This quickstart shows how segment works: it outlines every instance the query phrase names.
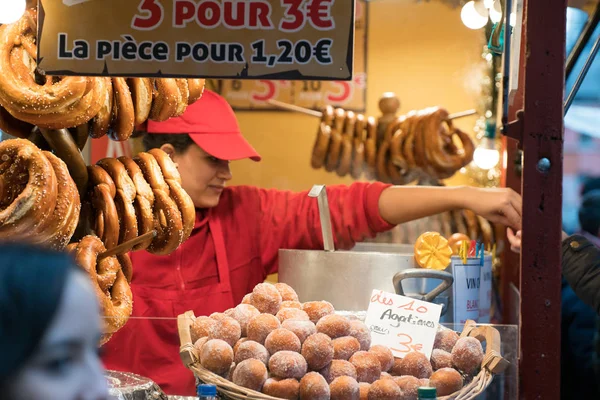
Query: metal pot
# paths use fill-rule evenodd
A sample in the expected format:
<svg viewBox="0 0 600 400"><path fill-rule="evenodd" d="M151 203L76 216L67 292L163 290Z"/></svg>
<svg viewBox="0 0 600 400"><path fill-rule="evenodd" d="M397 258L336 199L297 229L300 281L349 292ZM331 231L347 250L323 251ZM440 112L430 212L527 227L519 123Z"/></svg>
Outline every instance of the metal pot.
<svg viewBox="0 0 600 400"><path fill-rule="evenodd" d="M298 294L302 302L324 300L331 302L336 309L347 311L363 311L367 309L374 289L396 293L393 279L400 271L419 271L419 277L402 283L403 292L408 296L433 301L436 296L452 285L453 280L452 275L441 271L415 269L414 255L412 246L369 243L358 244L353 251L334 251L327 198L324 186L314 186L309 196L318 198L325 247L325 251L317 250L279 250L279 280L292 286ZM429 278L443 281L435 290L427 291Z"/></svg>

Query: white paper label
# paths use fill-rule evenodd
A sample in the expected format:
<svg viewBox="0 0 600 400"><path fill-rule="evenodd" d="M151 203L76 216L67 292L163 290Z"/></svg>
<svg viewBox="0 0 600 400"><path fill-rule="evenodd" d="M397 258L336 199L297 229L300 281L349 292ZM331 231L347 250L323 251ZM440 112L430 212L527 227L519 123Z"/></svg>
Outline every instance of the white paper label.
<svg viewBox="0 0 600 400"><path fill-rule="evenodd" d="M442 309L441 305L426 302L407 297L389 293L374 289L370 302L365 321L371 332L372 345L383 345L390 348L395 357L402 358L409 352L417 351L423 353L430 359Z"/></svg>
<svg viewBox="0 0 600 400"><path fill-rule="evenodd" d="M452 270L454 278L453 292L454 296L454 323L463 324L468 320L473 320L477 322L479 318L479 296L480 282L481 260L477 258L473 258L467 259L467 263L463 264L462 260L458 257L452 257Z"/></svg>
<svg viewBox="0 0 600 400"><path fill-rule="evenodd" d="M479 323L490 323L491 306L492 298L492 257L488 256L484 258L484 263L481 269L480 274L479 305Z"/></svg>

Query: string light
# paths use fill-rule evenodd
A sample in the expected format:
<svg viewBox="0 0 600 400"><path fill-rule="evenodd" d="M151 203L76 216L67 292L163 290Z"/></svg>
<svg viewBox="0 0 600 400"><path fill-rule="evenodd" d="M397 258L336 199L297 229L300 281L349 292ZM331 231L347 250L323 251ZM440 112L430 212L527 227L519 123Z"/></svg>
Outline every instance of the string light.
<svg viewBox="0 0 600 400"><path fill-rule="evenodd" d="M483 28L487 24L489 15L488 10L484 5L483 1L479 0L471 0L466 3L461 10L461 19L464 25L469 28L474 30Z"/></svg>
<svg viewBox="0 0 600 400"><path fill-rule="evenodd" d="M19 20L23 15L26 9L26 0L0 0L0 24L10 24L15 22Z"/></svg>

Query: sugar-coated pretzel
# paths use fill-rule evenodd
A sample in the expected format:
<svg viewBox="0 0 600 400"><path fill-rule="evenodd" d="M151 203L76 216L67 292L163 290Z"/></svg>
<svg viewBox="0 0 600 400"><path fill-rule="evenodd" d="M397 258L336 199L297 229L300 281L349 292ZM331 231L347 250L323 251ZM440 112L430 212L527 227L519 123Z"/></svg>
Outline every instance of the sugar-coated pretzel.
<svg viewBox="0 0 600 400"><path fill-rule="evenodd" d="M189 95L188 100L188 105L192 104L199 100L202 96L204 92L205 86L205 79L187 79Z"/></svg>
<svg viewBox="0 0 600 400"><path fill-rule="evenodd" d="M141 170L137 164L129 157L121 156L118 159L125 167L136 189L136 195L134 203L135 212L138 224L138 232L140 236L154 230L154 216L153 212L154 196L152 189L145 179ZM144 250L153 242L151 238L133 247L133 250Z"/></svg>
<svg viewBox="0 0 600 400"><path fill-rule="evenodd" d="M131 136L134 130L135 115L134 106L130 90L128 86L125 78L112 78L113 92L113 98L112 118L108 134L112 140L121 141L125 141Z"/></svg>
<svg viewBox="0 0 600 400"><path fill-rule="evenodd" d="M359 179L362 175L364 167L365 158L364 137L364 133L366 125L366 121L364 115L358 114L356 118L355 130L353 140L353 145L351 169L351 176L355 179Z"/></svg>
<svg viewBox="0 0 600 400"><path fill-rule="evenodd" d="M333 125L331 132L331 140L328 151L327 158L325 163L325 167L327 171L331 172L337 169L340 160L340 156L342 144L342 136L346 114L344 110L340 108L335 110L335 114L334 118Z"/></svg>
<svg viewBox="0 0 600 400"><path fill-rule="evenodd" d="M57 201L57 179L52 165L40 150L26 139L11 139L0 142L0 239L16 240L28 236L44 223L47 216L53 212Z"/></svg>
<svg viewBox="0 0 600 400"><path fill-rule="evenodd" d="M144 177L151 187L154 195L154 205L153 209L154 217L154 226L157 232L156 236L147 250L152 253L162 255L169 254L175 250L182 242L183 238L183 226L182 217L176 203L170 196L170 189L163 176L159 165L155 158L150 153L140 152L134 159L142 171Z"/></svg>
<svg viewBox="0 0 600 400"><path fill-rule="evenodd" d="M342 143L340 155L340 159L339 164L336 170L337 176L343 177L347 175L350 171L352 160L352 156L354 132L356 123L356 116L354 112L348 111L346 114L345 124L342 137Z"/></svg>
<svg viewBox="0 0 600 400"><path fill-rule="evenodd" d="M188 99L190 95L189 92L188 83L187 79L176 79L177 86L179 91L179 99L177 103L177 108L175 114L172 116L175 117L182 115L185 111L188 105Z"/></svg>
<svg viewBox="0 0 600 400"><path fill-rule="evenodd" d="M37 31L37 10L27 10L19 21L12 24L7 24L0 26L0 70L2 70L2 79L0 79L0 104L11 114L18 119L38 126L53 129L73 127L88 121L99 112L101 104L100 99L106 87L103 78L75 77L58 78L46 76L44 84L37 84L35 76L37 66L35 62L37 55L36 35Z"/></svg>
<svg viewBox="0 0 600 400"><path fill-rule="evenodd" d="M165 121L173 116L177 113L178 104L181 95L176 80L171 78L158 79L158 78L153 80L153 100L149 118L152 120L160 122Z"/></svg>
<svg viewBox="0 0 600 400"><path fill-rule="evenodd" d="M137 194L136 188L125 167L121 162L114 158L105 158L98 161L97 165L101 167L108 172L114 183L116 188L116 195L114 199L116 209L119 220L120 231L119 236L119 243L123 243L135 239L138 235L138 225L135 207L133 204Z"/></svg>
<svg viewBox="0 0 600 400"><path fill-rule="evenodd" d="M181 178L179 173L177 167L168 154L158 148L150 149L148 153L155 157L161 169L164 178L170 189L170 195L176 203L181 214L183 226L183 235L182 242L188 239L192 232L195 222L196 213L194 203L190 197L181 186Z"/></svg>
<svg viewBox="0 0 600 400"><path fill-rule="evenodd" d="M77 225L81 206L80 197L76 186L68 171L66 164L52 153L45 151L43 153L52 166L56 176L57 182L57 188L56 205L54 209L46 218L43 224L32 232L33 241L37 243L44 243L49 246L58 250L64 249L71 239Z"/></svg>
<svg viewBox="0 0 600 400"><path fill-rule="evenodd" d="M98 113L93 117L89 126L89 136L93 138L99 138L105 136L109 131L112 119L114 96L113 85L110 78L103 78L108 80L106 85L106 89L101 99L101 107Z"/></svg>
<svg viewBox="0 0 600 400"><path fill-rule="evenodd" d="M131 78L126 80L131 92L132 102L133 100L135 118L134 119L134 125L137 126L142 125L148 119L152 105L152 82L150 78Z"/></svg>
<svg viewBox="0 0 600 400"><path fill-rule="evenodd" d="M90 189L88 195L94 212L92 216L93 220L93 228L97 236L101 238L105 246L109 249L118 245L120 234L120 225L116 206L114 200L116 193L116 188L114 183L107 172L98 165L88 166L90 178Z"/></svg>
<svg viewBox="0 0 600 400"><path fill-rule="evenodd" d="M367 177L370 179L374 179L376 175L377 157L377 128L376 121L374 117L368 117L367 120L366 134L365 145L365 157Z"/></svg>
<svg viewBox="0 0 600 400"><path fill-rule="evenodd" d="M104 336L103 340L104 344L112 335L125 325L132 313L133 299L130 286L117 257L116 256L106 257L98 261L98 256L107 250L100 239L95 236L89 235L82 238L80 242L69 245L68 249L74 253L75 261L89 276L100 305L104 323L103 330Z"/></svg>
<svg viewBox="0 0 600 400"><path fill-rule="evenodd" d="M326 106L323 110L321 123L319 126L312 153L311 160L311 168L318 169L322 168L325 163L326 158L331 139L331 129L330 124L332 123L334 116L334 109L330 106Z"/></svg>

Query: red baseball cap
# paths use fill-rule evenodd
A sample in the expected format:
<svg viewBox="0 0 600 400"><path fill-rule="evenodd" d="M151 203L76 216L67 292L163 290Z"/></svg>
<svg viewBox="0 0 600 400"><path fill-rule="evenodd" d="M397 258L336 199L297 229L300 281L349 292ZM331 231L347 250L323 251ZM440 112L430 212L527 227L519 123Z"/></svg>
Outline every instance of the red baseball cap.
<svg viewBox="0 0 600 400"><path fill-rule="evenodd" d="M148 120L147 125L147 133L172 134L188 134L197 145L212 156L224 160L237 160L249 158L255 161L260 161L261 157L242 135L233 110L224 98L213 92L205 89L202 98L189 106L181 116L168 119L167 121L159 122Z"/></svg>

